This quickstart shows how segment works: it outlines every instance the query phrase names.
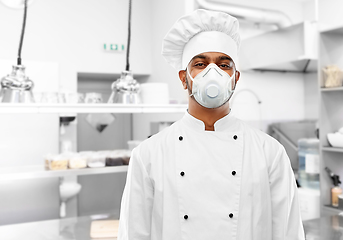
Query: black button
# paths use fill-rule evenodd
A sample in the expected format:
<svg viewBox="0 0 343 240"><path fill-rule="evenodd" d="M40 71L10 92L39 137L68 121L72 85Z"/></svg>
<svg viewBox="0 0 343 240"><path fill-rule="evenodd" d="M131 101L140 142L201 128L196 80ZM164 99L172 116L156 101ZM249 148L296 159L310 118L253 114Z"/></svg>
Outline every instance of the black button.
<svg viewBox="0 0 343 240"><path fill-rule="evenodd" d="M233 176L236 175L236 171L232 171L232 174Z"/></svg>
<svg viewBox="0 0 343 240"><path fill-rule="evenodd" d="M183 137L181 136L179 136L179 140L182 141L183 139Z"/></svg>
<svg viewBox="0 0 343 240"><path fill-rule="evenodd" d="M181 173L180 171L180 175L183 176L186 174L182 171Z"/></svg>
<svg viewBox="0 0 343 240"><path fill-rule="evenodd" d="M187 220L188 219L188 215L184 215L184 219Z"/></svg>
<svg viewBox="0 0 343 240"><path fill-rule="evenodd" d="M234 138L235 141L237 139L237 135L234 135L233 139Z"/></svg>
<svg viewBox="0 0 343 240"><path fill-rule="evenodd" d="M231 212L229 215L230 218L233 218L233 214Z"/></svg>

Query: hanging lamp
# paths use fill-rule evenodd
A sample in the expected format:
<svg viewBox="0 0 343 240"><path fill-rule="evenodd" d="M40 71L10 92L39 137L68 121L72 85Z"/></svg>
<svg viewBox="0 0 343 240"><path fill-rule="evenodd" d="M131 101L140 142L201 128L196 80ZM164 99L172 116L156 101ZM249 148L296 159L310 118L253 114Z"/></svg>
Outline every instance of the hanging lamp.
<svg viewBox="0 0 343 240"><path fill-rule="evenodd" d="M129 56L130 49L131 31L131 10L132 0L129 0L129 7L128 30L127 48L126 55L126 68L121 74L120 78L113 82L111 87L112 89L112 93L107 103L113 103L132 104L136 104L140 103L139 90L140 92L140 84L133 78L133 74L130 69Z"/></svg>
<svg viewBox="0 0 343 240"><path fill-rule="evenodd" d="M27 1L29 0L24 0L24 14L21 35L20 40L17 61L17 65L12 66L12 73L2 78L1 81L0 102L5 103L34 103L34 98L32 93L32 89L34 85L33 81L28 78L25 74L25 66L22 65L21 53L23 42L25 30L26 21L27 13Z"/></svg>

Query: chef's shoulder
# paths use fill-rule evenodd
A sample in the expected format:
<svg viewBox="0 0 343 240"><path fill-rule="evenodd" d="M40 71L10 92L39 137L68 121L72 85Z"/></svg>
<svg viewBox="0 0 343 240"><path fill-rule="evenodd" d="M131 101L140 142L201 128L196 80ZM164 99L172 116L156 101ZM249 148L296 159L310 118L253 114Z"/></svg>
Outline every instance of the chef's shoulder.
<svg viewBox="0 0 343 240"><path fill-rule="evenodd" d="M137 153L141 158L143 162L151 161L162 155L168 154L168 151L172 151L172 147L173 143L172 139L174 139L175 131L174 131L178 122L177 122L155 134L151 136L139 144L139 146L134 149L136 155Z"/></svg>
<svg viewBox="0 0 343 240"><path fill-rule="evenodd" d="M265 159L269 160L269 163L273 162L275 159L284 154L285 150L282 144L280 144L277 140L266 133L242 121L241 122L242 126L245 130L245 136L249 142L249 146L254 146L258 150L262 150L264 155Z"/></svg>

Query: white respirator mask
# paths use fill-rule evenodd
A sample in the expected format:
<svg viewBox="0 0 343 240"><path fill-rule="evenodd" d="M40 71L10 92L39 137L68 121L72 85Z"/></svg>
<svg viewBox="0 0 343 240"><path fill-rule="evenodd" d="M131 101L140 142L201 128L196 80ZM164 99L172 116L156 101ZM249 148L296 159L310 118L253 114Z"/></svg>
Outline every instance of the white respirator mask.
<svg viewBox="0 0 343 240"><path fill-rule="evenodd" d="M193 78L189 72L187 67L187 72L190 78L193 82L192 89L192 94L189 96L194 96L195 100L204 107L209 108L216 108L221 106L227 102L230 98L234 91L235 87L235 69L231 77L227 72L226 72L221 69L215 64L211 63L202 71Z"/></svg>

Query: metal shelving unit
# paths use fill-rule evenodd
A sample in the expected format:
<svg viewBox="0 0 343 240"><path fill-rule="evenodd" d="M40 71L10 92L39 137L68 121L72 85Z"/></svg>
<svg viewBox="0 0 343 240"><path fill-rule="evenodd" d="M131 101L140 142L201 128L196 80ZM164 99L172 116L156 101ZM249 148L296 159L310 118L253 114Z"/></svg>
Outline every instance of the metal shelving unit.
<svg viewBox="0 0 343 240"><path fill-rule="evenodd" d="M339 6L343 6L342 2L335 0L328 0L328 2L319 2L319 45L318 76L318 84L320 95L320 111L319 115L320 143L320 165L321 213L322 216L337 214L343 212L343 210L338 209L331 206L331 193L332 181L325 170L325 166L329 168L336 174L343 178L343 148L331 147L327 139L327 134L335 132L343 126L343 87L324 88L324 78L322 68L326 66L335 64L341 69L343 69L343 58L341 57L343 53L343 45L341 44L343 40L343 20L333 18L340 16L338 13Z"/></svg>
<svg viewBox="0 0 343 240"><path fill-rule="evenodd" d="M343 87L336 87L334 88L322 88L320 89L322 93L323 92L328 92L339 91L343 91Z"/></svg>
<svg viewBox="0 0 343 240"><path fill-rule="evenodd" d="M0 103L0 114L7 113L33 113L37 114L48 113L172 113L185 112L187 108L187 104L156 104L152 105L140 104L14 104Z"/></svg>
<svg viewBox="0 0 343 240"><path fill-rule="evenodd" d="M322 151L332 152L336 152L343 153L343 148L339 148L335 147L324 146L323 148L322 146Z"/></svg>

